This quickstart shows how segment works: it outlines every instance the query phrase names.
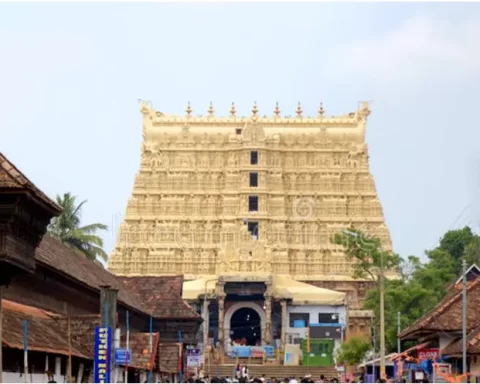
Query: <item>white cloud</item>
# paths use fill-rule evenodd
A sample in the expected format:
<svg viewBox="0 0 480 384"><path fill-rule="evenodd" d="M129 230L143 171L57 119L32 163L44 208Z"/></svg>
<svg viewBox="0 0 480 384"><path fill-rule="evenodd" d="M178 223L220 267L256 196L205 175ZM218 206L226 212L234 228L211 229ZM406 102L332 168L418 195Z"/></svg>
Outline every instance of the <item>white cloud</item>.
<svg viewBox="0 0 480 384"><path fill-rule="evenodd" d="M396 81L424 79L441 76L476 75L480 74L480 52L478 48L480 39L480 18L476 17L464 22L455 24L424 16L417 16L408 20L398 28L382 36L368 40L362 40L354 41L338 49L330 56L329 67L329 72L333 74L347 73L368 75L382 81Z"/></svg>

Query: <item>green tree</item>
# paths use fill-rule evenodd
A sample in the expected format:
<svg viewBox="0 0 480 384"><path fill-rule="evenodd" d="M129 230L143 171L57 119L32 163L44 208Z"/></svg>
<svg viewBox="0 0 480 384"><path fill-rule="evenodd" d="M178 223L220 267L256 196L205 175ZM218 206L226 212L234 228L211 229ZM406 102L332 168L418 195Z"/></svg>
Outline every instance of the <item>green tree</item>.
<svg viewBox="0 0 480 384"><path fill-rule="evenodd" d="M353 366L360 364L364 359L366 355L371 349L371 344L367 338L361 337L353 336L340 345L339 349L337 350L336 357L337 364Z"/></svg>
<svg viewBox="0 0 480 384"><path fill-rule="evenodd" d="M398 312L401 312L401 328L404 329L431 310L445 295L449 286L461 275L461 259L466 258L469 265L479 258L480 241L478 236L472 233L470 228L466 227L459 230L448 231L440 240L436 248L426 251L427 260L423 264L417 256L410 256L405 260L400 260L400 280L386 280L385 285L385 326L386 348L390 351L396 351L397 345L397 320ZM375 288L368 292L364 305L366 309L370 309L374 311L377 320L379 316L379 290Z"/></svg>
<svg viewBox="0 0 480 384"><path fill-rule="evenodd" d="M465 252L469 245L471 244L475 237L470 227L467 226L461 229L448 231L440 240L439 248L444 250L450 254L454 261L457 270L460 271L463 258L465 257Z"/></svg>
<svg viewBox="0 0 480 384"><path fill-rule="evenodd" d="M384 271L399 270L401 258L396 254L382 249L380 240L377 238L368 238L360 231L352 228L336 234L332 240L333 244L342 245L345 249L346 257L353 262L353 277L360 279L367 279L375 282L379 282L379 278Z"/></svg>
<svg viewBox="0 0 480 384"><path fill-rule="evenodd" d="M480 266L480 238L478 235L474 235L472 241L466 246L464 255L468 265L477 264L475 265Z"/></svg>
<svg viewBox="0 0 480 384"><path fill-rule="evenodd" d="M57 195L56 200L63 210L60 216L53 218L48 228L48 233L76 252L81 254L91 260L99 260L107 261L108 257L106 253L103 249L103 240L95 233L109 229L106 225L98 223L90 224L85 226L81 226L81 211L84 205L87 201L85 200L77 205L76 197L66 192L63 196Z"/></svg>

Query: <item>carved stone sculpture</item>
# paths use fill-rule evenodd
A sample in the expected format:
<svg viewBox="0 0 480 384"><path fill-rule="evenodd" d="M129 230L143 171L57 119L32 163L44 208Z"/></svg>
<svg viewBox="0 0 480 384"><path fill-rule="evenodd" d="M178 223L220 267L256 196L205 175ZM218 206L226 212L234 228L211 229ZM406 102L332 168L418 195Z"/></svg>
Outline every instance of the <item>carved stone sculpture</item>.
<svg viewBox="0 0 480 384"><path fill-rule="evenodd" d="M391 247L390 236L384 222L383 213L368 166L368 148L364 141L366 120L370 112L368 105L362 105L359 111L339 117L327 117L322 113L315 117L283 117L279 115L261 118L256 111L251 117L241 117L234 114L224 118L217 115L197 118L190 113L184 116L173 116L154 111L147 102L141 105L143 125L142 165L134 183L134 187L108 268L116 274L131 275L143 270L139 265L148 263L149 273L168 274L183 274L187 280L215 273L279 273L309 281L328 281L334 273L336 279L351 279L350 261L341 259L341 252L330 241L331 235L351 225L367 231L367 235L381 238L386 249ZM148 258L139 249L153 249ZM256 187L249 185L255 177L258 183ZM257 211L250 206L257 198Z"/></svg>

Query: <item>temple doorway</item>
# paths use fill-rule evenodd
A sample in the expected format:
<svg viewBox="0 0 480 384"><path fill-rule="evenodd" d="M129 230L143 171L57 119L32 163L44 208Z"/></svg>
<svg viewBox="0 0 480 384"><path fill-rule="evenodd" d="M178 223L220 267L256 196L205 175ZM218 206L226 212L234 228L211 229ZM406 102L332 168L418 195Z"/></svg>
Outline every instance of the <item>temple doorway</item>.
<svg viewBox="0 0 480 384"><path fill-rule="evenodd" d="M245 307L239 309L234 312L231 318L230 331L230 338L237 344L250 346L254 346L261 343L261 319L258 312L251 308Z"/></svg>

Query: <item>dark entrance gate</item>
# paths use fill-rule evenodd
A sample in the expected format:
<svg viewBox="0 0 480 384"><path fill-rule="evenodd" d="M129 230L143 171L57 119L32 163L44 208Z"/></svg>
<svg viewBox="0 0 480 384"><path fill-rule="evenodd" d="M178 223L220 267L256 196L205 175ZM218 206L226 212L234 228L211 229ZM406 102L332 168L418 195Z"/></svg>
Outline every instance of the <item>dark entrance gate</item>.
<svg viewBox="0 0 480 384"><path fill-rule="evenodd" d="M232 340L239 343L243 341L247 345L254 346L261 341L261 320L259 314L254 310L250 308L240 308L232 315L230 327L230 336Z"/></svg>

